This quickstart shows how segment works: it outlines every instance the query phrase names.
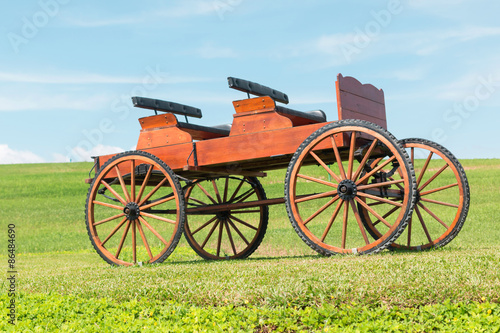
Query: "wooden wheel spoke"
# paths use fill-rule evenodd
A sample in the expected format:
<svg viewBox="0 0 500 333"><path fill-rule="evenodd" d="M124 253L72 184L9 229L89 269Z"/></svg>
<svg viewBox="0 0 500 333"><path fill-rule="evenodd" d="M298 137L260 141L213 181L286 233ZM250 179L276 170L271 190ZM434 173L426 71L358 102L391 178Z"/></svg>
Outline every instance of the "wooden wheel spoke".
<svg viewBox="0 0 500 333"><path fill-rule="evenodd" d="M239 203L243 202L255 193L255 190L253 189L249 189L248 191L244 193L245 194L234 203Z"/></svg>
<svg viewBox="0 0 500 333"><path fill-rule="evenodd" d="M124 181L120 171L117 165L116 165L114 169L117 174L119 181L125 196L127 202L129 202L131 201L130 196L127 189Z"/></svg>
<svg viewBox="0 0 500 333"><path fill-rule="evenodd" d="M147 251L150 260L153 259L153 256L149 245L143 230L141 225L140 221L136 220L137 226L137 228Z"/></svg>
<svg viewBox="0 0 500 333"><path fill-rule="evenodd" d="M341 182L341 179L325 164L323 160L321 160L312 150L310 153L319 164L327 171L329 175L339 183Z"/></svg>
<svg viewBox="0 0 500 333"><path fill-rule="evenodd" d="M431 244L432 240L427 228L420 211L418 207L415 207L415 211L421 224L425 234L426 234L427 239Z"/></svg>
<svg viewBox="0 0 500 333"><path fill-rule="evenodd" d="M232 236L229 226L228 222L226 220L224 224L230 243L233 251L233 254L236 255L237 253L236 249Z"/></svg>
<svg viewBox="0 0 500 333"><path fill-rule="evenodd" d="M214 223L214 224L206 237L201 246L202 250L203 249L208 241L211 237L214 231L217 227L221 221L217 219L216 223Z"/></svg>
<svg viewBox="0 0 500 333"><path fill-rule="evenodd" d="M131 191L130 198L131 196L131 201L135 201L136 192L135 189L136 182L135 179L135 160L132 160L131 163L131 186Z"/></svg>
<svg viewBox="0 0 500 333"><path fill-rule="evenodd" d="M224 222L222 221L220 221L219 227L219 231L217 245L217 247L216 254L218 258L220 255L221 244L222 242L223 228Z"/></svg>
<svg viewBox="0 0 500 333"><path fill-rule="evenodd" d="M123 211L124 207L122 207L107 203L94 200L93 199L93 204L101 205L102 206L119 210Z"/></svg>
<svg viewBox="0 0 500 333"><path fill-rule="evenodd" d="M367 204L368 206L373 207L371 206L376 206L385 204L387 203L383 202L378 201L376 202L371 202Z"/></svg>
<svg viewBox="0 0 500 333"><path fill-rule="evenodd" d="M203 206L207 206L208 204L204 202L193 197L189 197L188 200L189 201L193 201L202 205ZM191 205L193 205L192 203Z"/></svg>
<svg viewBox="0 0 500 333"><path fill-rule="evenodd" d="M140 202L145 189L150 177L152 173L153 167L154 166L150 165L147 172L140 189L138 195L137 193L136 202Z"/></svg>
<svg viewBox="0 0 500 333"><path fill-rule="evenodd" d="M413 219L412 216L409 220L407 228L408 232L407 237L407 247L410 247L411 245L411 239L412 223ZM412 149L413 151L413 148Z"/></svg>
<svg viewBox="0 0 500 333"><path fill-rule="evenodd" d="M321 237L321 242L324 242L325 239L330 230L332 225L338 214L342 206L344 201L342 199L337 205L328 223L326 228Z"/></svg>
<svg viewBox="0 0 500 333"><path fill-rule="evenodd" d="M259 228L255 227L248 223L236 217L231 214L230 213L230 218L235 221L238 222L243 225L247 227L257 231L258 229Z"/></svg>
<svg viewBox="0 0 500 333"><path fill-rule="evenodd" d="M421 191L427 186L447 168L450 165L446 164L439 170L430 178L422 186L417 189L420 191Z"/></svg>
<svg viewBox="0 0 500 333"><path fill-rule="evenodd" d="M354 152L356 145L356 132L354 131L352 132L351 133L351 138L349 154L348 167L347 177L348 179L352 179L353 166L354 162Z"/></svg>
<svg viewBox="0 0 500 333"><path fill-rule="evenodd" d="M228 201L230 202L234 201L232 200L234 199L244 183L246 182L244 181L246 180L242 179L233 193L231 197Z"/></svg>
<svg viewBox="0 0 500 333"><path fill-rule="evenodd" d="M305 196L295 200L295 203L298 203L316 199L337 195L337 190L335 190L333 191L326 192L324 193L316 194Z"/></svg>
<svg viewBox="0 0 500 333"><path fill-rule="evenodd" d="M224 191L223 198L223 202L227 202L227 198L229 185L229 177L226 177L225 180Z"/></svg>
<svg viewBox="0 0 500 333"><path fill-rule="evenodd" d="M417 187L418 187L426 171L430 161L433 155L433 152L430 152L423 167L419 176L417 180Z"/></svg>
<svg viewBox="0 0 500 333"><path fill-rule="evenodd" d="M391 215L400 208L398 207L393 207L390 211L383 215L382 217L385 219ZM376 221L372 223L373 226L377 225L382 220L378 219Z"/></svg>
<svg viewBox="0 0 500 333"><path fill-rule="evenodd" d="M105 239L105 240L101 242L101 245L104 246L107 241L120 229L127 220L127 218L124 218L111 232Z"/></svg>
<svg viewBox="0 0 500 333"><path fill-rule="evenodd" d="M168 179L166 177L146 195L147 196L143 198L139 204L139 206L141 206L152 196L158 191L158 189L162 187Z"/></svg>
<svg viewBox="0 0 500 333"><path fill-rule="evenodd" d="M313 214L302 223L305 225L320 214L334 203L340 198L338 195L334 197L329 201Z"/></svg>
<svg viewBox="0 0 500 333"><path fill-rule="evenodd" d="M195 234L213 222L218 218L215 215L214 217L196 229L195 231L191 232L191 235L194 235Z"/></svg>
<svg viewBox="0 0 500 333"><path fill-rule="evenodd" d="M456 183L443 186L430 190L422 192L420 192L420 197L433 193L445 190L459 185L458 182Z"/></svg>
<svg viewBox="0 0 500 333"><path fill-rule="evenodd" d="M209 197L210 201L212 201L213 204L217 204L218 203L207 191L200 183L198 183L196 184L199 189L200 187L200 189L207 197L208 199Z"/></svg>
<svg viewBox="0 0 500 333"><path fill-rule="evenodd" d="M378 139L374 139L368 150L363 158L354 175L352 178L353 181L355 181L358 177L364 168L373 150L376 146L378 142Z"/></svg>
<svg viewBox="0 0 500 333"><path fill-rule="evenodd" d="M159 205L170 201L174 199L175 199L175 197L173 193L172 193L170 197L155 201L148 204L140 207L141 210L143 210Z"/></svg>
<svg viewBox="0 0 500 333"><path fill-rule="evenodd" d="M438 201L430 199L424 198L420 198L421 201L432 203L440 205L442 205L450 207L458 208L460 206L455 204L444 202Z"/></svg>
<svg viewBox="0 0 500 333"><path fill-rule="evenodd" d="M135 221L131 221L132 237L132 244L133 258L133 262L136 263L137 261L136 236L136 221L134 220Z"/></svg>
<svg viewBox="0 0 500 333"><path fill-rule="evenodd" d="M403 205L403 203L398 202L387 199L373 195L362 192L357 192L357 195L363 197L364 197L377 201L382 202L393 205L398 207L402 207Z"/></svg>
<svg viewBox="0 0 500 333"><path fill-rule="evenodd" d="M98 225L115 220L116 219L125 216L124 212L119 214L115 215L100 221L93 223L94 226Z"/></svg>
<svg viewBox="0 0 500 333"><path fill-rule="evenodd" d="M131 221L129 220L125 229L122 237L119 244L115 257L118 259L120 254L123 247L123 245L129 230L130 229Z"/></svg>
<svg viewBox="0 0 500 333"><path fill-rule="evenodd" d="M245 242L247 246L251 244L250 243L244 236L241 232L232 221L232 220L228 218L227 222L230 224L233 229L237 232L241 239Z"/></svg>
<svg viewBox="0 0 500 333"><path fill-rule="evenodd" d="M353 200L349 200L350 204L356 219L360 230L366 245L370 244L364 227L360 216L356 206Z"/></svg>
<svg viewBox="0 0 500 333"><path fill-rule="evenodd" d="M349 205L349 201L345 201L344 204L343 224L342 229L342 243L341 245L342 249L345 249L346 245L347 228L348 218Z"/></svg>
<svg viewBox="0 0 500 333"><path fill-rule="evenodd" d="M438 217L428 208L420 202L419 201L418 206L419 206L423 209L437 221L447 229L450 228Z"/></svg>
<svg viewBox="0 0 500 333"><path fill-rule="evenodd" d="M346 179L346 176L345 171L343 167L342 160L341 160L337 145L336 146L335 138L332 136L330 136L332 144L332 145L336 159L336 161L339 167L339 169L341 176L341 180ZM341 135L343 135L342 133Z"/></svg>
<svg viewBox="0 0 500 333"><path fill-rule="evenodd" d="M383 217L374 210L364 202L364 201L357 197L355 197L355 200L359 203L369 212L373 215L379 220L383 223L389 228L393 227L392 226L391 224L386 221L384 217Z"/></svg>
<svg viewBox="0 0 500 333"><path fill-rule="evenodd" d="M101 184L105 186L116 198L117 199L124 205L128 204L127 203L127 201L120 196L108 183L103 180L101 180Z"/></svg>
<svg viewBox="0 0 500 333"><path fill-rule="evenodd" d="M304 179L321 184L332 187L337 188L338 185L333 183L316 178L300 174L297 174L297 177Z"/></svg>
<svg viewBox="0 0 500 333"><path fill-rule="evenodd" d="M411 155L410 153L411 161L412 165L414 165L414 147L411 147Z"/></svg>
<svg viewBox="0 0 500 333"><path fill-rule="evenodd" d="M401 180L393 180L385 182L369 184L367 185L361 185L357 187L357 190L365 190L365 189L381 187L388 186L395 184L398 184L404 182L404 179L399 179Z"/></svg>
<svg viewBox="0 0 500 333"><path fill-rule="evenodd" d="M402 191L404 191L404 188L405 187L401 186L399 182L395 182L397 183L393 183ZM398 173L400 174L401 178L403 178L402 171L401 173L401 168L398 168ZM393 177L389 177L389 178L391 181L395 181ZM402 179L398 181L403 182L404 182L404 179Z"/></svg>
<svg viewBox="0 0 500 333"><path fill-rule="evenodd" d="M357 181L354 183L357 185L364 182L367 179L380 170L395 159L396 159L396 155L394 155L388 159L381 164L379 165L371 171L366 174Z"/></svg>
<svg viewBox="0 0 500 333"><path fill-rule="evenodd" d="M154 219L166 222L173 224L176 224L177 222L173 220L162 217L152 214L141 211L141 213L140 214L144 216L149 217L153 219Z"/></svg>
<svg viewBox="0 0 500 333"><path fill-rule="evenodd" d="M213 185L214 190L218 201L218 203L222 203L222 199L221 197L216 183L215 180L211 179L213 180L211 181Z"/></svg>
<svg viewBox="0 0 500 333"><path fill-rule="evenodd" d="M143 217L139 216L139 218L140 222L150 230L160 241L166 245L168 245L168 242L152 227Z"/></svg>

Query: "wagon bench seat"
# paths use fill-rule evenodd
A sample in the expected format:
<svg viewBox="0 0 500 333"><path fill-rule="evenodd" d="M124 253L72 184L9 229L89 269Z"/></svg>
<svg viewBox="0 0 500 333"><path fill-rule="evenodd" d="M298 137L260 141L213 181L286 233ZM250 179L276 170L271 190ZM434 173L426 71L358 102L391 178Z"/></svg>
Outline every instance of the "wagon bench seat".
<svg viewBox="0 0 500 333"><path fill-rule="evenodd" d="M194 124L183 122L178 122L178 127L185 130L185 131L190 132L193 136L193 138L198 137L214 136L218 137L229 136L231 127L231 125L229 124L218 125L210 127L201 125Z"/></svg>
<svg viewBox="0 0 500 333"><path fill-rule="evenodd" d="M289 118L301 118L303 122L316 123L326 122L327 118L325 112L321 110L307 111L301 111L295 110L281 106L277 105L275 110L279 113Z"/></svg>

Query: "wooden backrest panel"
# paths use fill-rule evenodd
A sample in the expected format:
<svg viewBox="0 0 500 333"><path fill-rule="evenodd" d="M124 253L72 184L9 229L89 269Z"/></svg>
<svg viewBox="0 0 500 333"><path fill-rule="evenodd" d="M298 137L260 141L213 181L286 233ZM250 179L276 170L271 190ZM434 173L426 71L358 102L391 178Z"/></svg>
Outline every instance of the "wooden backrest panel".
<svg viewBox="0 0 500 333"><path fill-rule="evenodd" d="M370 121L386 129L387 127L384 94L383 90L377 88L370 84L363 84L353 77L344 77L340 74L338 74L336 84L338 114L339 120L346 119L358 119Z"/></svg>

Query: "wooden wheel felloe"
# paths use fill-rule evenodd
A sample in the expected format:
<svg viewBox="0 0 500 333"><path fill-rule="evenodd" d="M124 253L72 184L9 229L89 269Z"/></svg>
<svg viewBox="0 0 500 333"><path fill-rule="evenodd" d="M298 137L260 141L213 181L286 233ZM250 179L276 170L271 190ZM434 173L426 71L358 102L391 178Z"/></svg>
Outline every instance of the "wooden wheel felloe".
<svg viewBox="0 0 500 333"><path fill-rule="evenodd" d="M183 192L176 176L166 164L156 157L148 153L139 151L118 154L104 164L92 182L88 193L86 207L86 223L89 237L95 249L106 262L116 265L130 265L146 263L160 263L166 259L175 248L182 234L185 215L185 206Z"/></svg>
<svg viewBox="0 0 500 333"><path fill-rule="evenodd" d="M186 191L187 217L185 227L185 237L195 252L205 259L238 259L245 258L252 254L260 244L266 232L268 221L268 207L257 202L267 199L265 193L258 179L253 177L222 177L215 179L197 181Z"/></svg>
<svg viewBox="0 0 500 333"><path fill-rule="evenodd" d="M397 140L388 132L382 128L369 122L358 120L341 120L327 125L316 131L303 142L294 155L289 165L285 181L285 199L287 211L292 225L303 240L316 251L325 255L340 253L353 253L366 254L378 252L388 247L403 231L411 216L415 199L415 176L407 154ZM381 220L383 225L380 229L382 235L373 240L366 231L360 216L358 204L365 208L372 218ZM384 217L380 207L387 204L393 207L393 214ZM383 179L374 178L382 168L388 168L392 172ZM378 160L378 165L373 169L369 163L374 160Z"/></svg>
<svg viewBox="0 0 500 333"><path fill-rule="evenodd" d="M417 198L413 215L409 222L408 227L399 239L391 247L413 250L423 250L446 245L457 236L465 221L468 211L470 198L468 181L461 165L452 153L442 146L434 142L423 139L412 138L401 140L401 142L409 154L416 173L417 185ZM362 216L370 232L376 238L380 235L378 223L363 212ZM385 206L388 213L390 207Z"/></svg>

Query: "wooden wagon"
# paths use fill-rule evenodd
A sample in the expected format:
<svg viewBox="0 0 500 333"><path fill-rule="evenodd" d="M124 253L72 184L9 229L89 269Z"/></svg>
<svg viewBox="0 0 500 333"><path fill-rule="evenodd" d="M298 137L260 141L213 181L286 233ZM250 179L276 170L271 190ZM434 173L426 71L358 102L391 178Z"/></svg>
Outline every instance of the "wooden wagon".
<svg viewBox="0 0 500 333"><path fill-rule="evenodd" d="M138 119L141 129L136 150L117 154L94 157L95 176L87 180L90 185L86 205L86 224L91 242L101 257L110 264L125 265L162 262L173 252L183 233L191 247L204 259L225 259L246 258L255 251L262 241L269 221L269 206L284 203L292 226L303 241L320 254L371 254L390 248L421 250L446 245L458 234L466 218L469 204L469 190L465 172L456 158L442 146L424 139L407 139L399 141L388 132L383 91L372 86L338 74L336 86L339 121L329 121L322 110L303 112L284 107L289 102L287 94L250 81L228 77L229 87L247 93L248 98L232 102L235 110L232 124L208 127L189 122L187 117L202 118L200 109L176 103L141 97L131 97L135 107L154 110L155 115ZM268 199L259 180L268 170L285 169L284 194Z"/></svg>

